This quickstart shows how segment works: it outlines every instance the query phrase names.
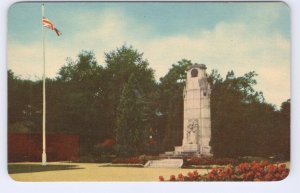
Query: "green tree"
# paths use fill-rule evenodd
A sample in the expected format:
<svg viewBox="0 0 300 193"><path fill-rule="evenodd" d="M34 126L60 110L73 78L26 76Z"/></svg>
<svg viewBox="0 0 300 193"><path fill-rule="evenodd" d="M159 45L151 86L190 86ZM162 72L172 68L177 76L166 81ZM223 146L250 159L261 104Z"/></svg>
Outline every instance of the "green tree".
<svg viewBox="0 0 300 193"><path fill-rule="evenodd" d="M39 88L39 84L40 85L38 81L35 82L30 80L26 80L21 78L17 76L10 70L8 70L8 132L41 132L41 98L42 100L41 93Z"/></svg>
<svg viewBox="0 0 300 193"><path fill-rule="evenodd" d="M134 74L134 79L139 82L139 87L145 96L154 95L156 85L154 77L154 71L150 68L147 60L143 59L143 54L139 52L132 47L123 45L123 46L107 53L105 53L105 61L106 65L104 77L106 85L103 89L105 97L104 109L106 109L105 118L107 127L110 128L111 135L115 136L115 131L117 127L117 117L118 115L116 109L118 109L120 102L121 96L125 86L128 82L130 77Z"/></svg>
<svg viewBox="0 0 300 193"><path fill-rule="evenodd" d="M290 132L291 126L290 128L291 116L291 102L289 98L288 100L282 103L281 106L280 110L277 115L276 118L276 122L275 133L274 142L276 142L276 145L277 149L276 154L282 156L285 160L289 160L290 158Z"/></svg>
<svg viewBox="0 0 300 193"><path fill-rule="evenodd" d="M132 48L125 45L112 51L105 53L105 67L100 66L97 62L94 53L89 51L81 51L76 60L68 59L65 65L59 70L57 79L46 79L47 107L47 133L75 133L80 135L82 155L91 155L96 144L107 139L116 138L119 153L123 155L133 155L146 152L154 147L148 145L149 135L154 136L161 151L172 150L175 145L181 145L183 121L183 92L186 76L185 70L192 62L184 59L174 64L167 74L156 83L154 77L154 71L150 68L147 60L143 59L143 54ZM282 155L289 160L290 148L290 100L283 102L279 111L273 105L266 103L262 93L255 91L257 73L253 72L247 73L237 78L232 70L227 75L224 80L217 71L213 70L209 77L212 87L211 101L212 133L211 147L215 156L228 157L246 156L251 155L260 156ZM23 79L8 70L8 121L9 133L25 128L29 132L41 132L42 108L42 80L35 81Z"/></svg>
<svg viewBox="0 0 300 193"><path fill-rule="evenodd" d="M173 64L172 67L166 75L160 79L159 91L160 95L158 104L160 110L164 116L161 122L159 130L162 142L162 146L163 146L162 150L173 150L174 146L181 145L183 135L182 131L183 125L183 90L185 83L186 75L185 71L188 65L191 65L191 61L184 59L176 63L178 64Z"/></svg>
<svg viewBox="0 0 300 193"><path fill-rule="evenodd" d="M149 115L151 113L147 97L145 95L138 80L136 79L135 74L132 74L129 79L128 83L124 85L117 114L117 128L116 132L117 146L118 153L121 155L136 155L145 152L146 147L149 137L149 131L151 123L150 124Z"/></svg>
<svg viewBox="0 0 300 193"><path fill-rule="evenodd" d="M229 71L224 81L218 73L219 72L213 71L210 77L210 80L212 84L211 105L212 129L212 136L211 145L215 156L225 157L228 156L232 157L243 156L271 156L282 152L278 143L278 137L285 136L284 133L288 133L289 128L287 125L285 131L279 128L280 123L277 121L283 116L278 113L275 108L274 105L266 103L262 93L255 91L253 87L257 83L255 79L256 73L252 72L246 73L244 76L236 77L232 71ZM287 143L290 140L286 139Z"/></svg>
<svg viewBox="0 0 300 193"><path fill-rule="evenodd" d="M94 53L90 51L83 51L79 53L77 60L74 61L70 59L67 60L67 64L60 69L59 74L56 81L49 83L48 95L47 102L51 104L48 109L48 119L51 120L50 124L58 130L80 134L81 139L81 154L90 154L95 144L105 138L109 133L105 124L105 109L103 108L104 100L103 89L105 86L105 82L103 78L104 70L96 61Z"/></svg>

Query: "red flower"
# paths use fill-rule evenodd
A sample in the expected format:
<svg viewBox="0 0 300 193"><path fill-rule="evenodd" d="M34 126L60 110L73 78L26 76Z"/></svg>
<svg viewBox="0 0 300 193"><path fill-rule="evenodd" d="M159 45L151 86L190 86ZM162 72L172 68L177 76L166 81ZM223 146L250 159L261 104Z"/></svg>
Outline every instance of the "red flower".
<svg viewBox="0 0 300 193"><path fill-rule="evenodd" d="M261 177L261 173L260 172L256 172L255 177L256 178L260 178Z"/></svg>
<svg viewBox="0 0 300 193"><path fill-rule="evenodd" d="M252 162L251 170L252 168L252 170L256 170L260 167L258 163L256 162Z"/></svg>
<svg viewBox="0 0 300 193"><path fill-rule="evenodd" d="M280 164L280 166L278 167L282 168L286 168L286 164Z"/></svg>
<svg viewBox="0 0 300 193"><path fill-rule="evenodd" d="M184 181L184 177L183 174L179 173L181 174L178 174L178 181Z"/></svg>
<svg viewBox="0 0 300 193"><path fill-rule="evenodd" d="M194 174L192 172L188 172L188 176L189 180L194 180Z"/></svg>
<svg viewBox="0 0 300 193"><path fill-rule="evenodd" d="M268 172L269 173L274 173L276 171L276 167L274 165L270 164L270 166L269 164L267 168Z"/></svg>
<svg viewBox="0 0 300 193"><path fill-rule="evenodd" d="M200 175L196 169L192 172L188 172L187 176L183 176L180 172L177 179L179 181L198 181L202 180L207 181L207 180L218 181L230 180L259 181L263 181L282 180L288 176L289 169L283 164L275 166L274 164L269 164L265 161L259 163L255 162L250 163L242 163L235 167L229 165L224 168L213 168L208 174ZM175 175L170 175L170 181L176 181ZM164 178L161 176L159 176L160 181L164 181Z"/></svg>
<svg viewBox="0 0 300 193"><path fill-rule="evenodd" d="M281 172L282 172L286 170L286 164L283 164L279 165L278 169L280 173Z"/></svg>
<svg viewBox="0 0 300 193"><path fill-rule="evenodd" d="M283 171L281 174L281 179L283 179L287 177L288 176L288 172L287 171Z"/></svg>
<svg viewBox="0 0 300 193"><path fill-rule="evenodd" d="M214 167L211 171L212 174L217 174L217 169L215 168Z"/></svg>
<svg viewBox="0 0 300 193"><path fill-rule="evenodd" d="M281 175L278 173L276 173L275 176L277 180L280 180Z"/></svg>
<svg viewBox="0 0 300 193"><path fill-rule="evenodd" d="M164 181L164 177L163 176L159 176L159 180L162 181Z"/></svg>
<svg viewBox="0 0 300 193"><path fill-rule="evenodd" d="M197 170L194 170L193 173L194 176L197 177L200 175L198 173Z"/></svg>
<svg viewBox="0 0 300 193"><path fill-rule="evenodd" d="M226 169L225 173L230 176L233 174L233 170L231 165L229 165Z"/></svg>
<svg viewBox="0 0 300 193"><path fill-rule="evenodd" d="M264 167L268 165L268 162L265 160L264 160L260 162L261 167Z"/></svg>
<svg viewBox="0 0 300 193"><path fill-rule="evenodd" d="M271 181L273 177L272 175L268 173L268 174L265 175L264 180L269 181Z"/></svg>
<svg viewBox="0 0 300 193"><path fill-rule="evenodd" d="M213 173L209 173L208 176L210 180L213 180L214 178L214 174Z"/></svg>
<svg viewBox="0 0 300 193"><path fill-rule="evenodd" d="M220 172L218 175L219 179L220 180L224 180L224 174Z"/></svg>
<svg viewBox="0 0 300 193"><path fill-rule="evenodd" d="M175 181L176 179L175 175L171 175L170 177L170 181Z"/></svg>

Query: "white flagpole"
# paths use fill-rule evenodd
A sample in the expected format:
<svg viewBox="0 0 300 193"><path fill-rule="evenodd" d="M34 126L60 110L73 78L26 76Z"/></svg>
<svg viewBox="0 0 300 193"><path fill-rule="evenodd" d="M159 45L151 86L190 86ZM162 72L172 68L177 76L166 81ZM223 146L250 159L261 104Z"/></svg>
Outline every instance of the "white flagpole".
<svg viewBox="0 0 300 193"><path fill-rule="evenodd" d="M43 114L42 127L43 127L42 134L43 138L42 155L42 165L45 166L47 165L46 150L46 96L45 79L45 29L42 24L43 36ZM42 4L42 18L44 18L44 4Z"/></svg>

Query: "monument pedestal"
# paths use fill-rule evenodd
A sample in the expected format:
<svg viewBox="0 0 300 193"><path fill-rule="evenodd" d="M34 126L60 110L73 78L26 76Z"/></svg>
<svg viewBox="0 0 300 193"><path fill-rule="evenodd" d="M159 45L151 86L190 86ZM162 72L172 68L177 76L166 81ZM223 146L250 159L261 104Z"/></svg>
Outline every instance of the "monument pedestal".
<svg viewBox="0 0 300 193"><path fill-rule="evenodd" d="M211 147L209 146L203 146L195 144L186 144L182 146L175 146L175 150L166 152L164 154L160 154L160 157L163 158L176 158L193 157L210 157L214 155L210 153L211 149Z"/></svg>
<svg viewBox="0 0 300 193"><path fill-rule="evenodd" d="M210 154L211 148L210 146L203 146L195 144L186 144L182 146L175 146L175 149L174 154L177 155L189 155L206 156L212 156L211 152Z"/></svg>
<svg viewBox="0 0 300 193"><path fill-rule="evenodd" d="M175 153L194 153L199 152L199 146L196 144L185 144L187 145L179 146L175 146Z"/></svg>

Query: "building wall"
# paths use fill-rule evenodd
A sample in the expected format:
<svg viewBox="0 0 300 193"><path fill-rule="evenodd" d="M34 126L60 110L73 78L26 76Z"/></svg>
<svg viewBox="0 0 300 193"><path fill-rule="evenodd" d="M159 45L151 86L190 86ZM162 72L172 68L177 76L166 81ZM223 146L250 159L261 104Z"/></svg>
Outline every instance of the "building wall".
<svg viewBox="0 0 300 193"><path fill-rule="evenodd" d="M33 161L40 162L42 153L42 134L13 133L15 134L8 134L8 162L14 162ZM79 135L57 134L47 134L46 139L46 145L47 161L78 161L80 157L79 156Z"/></svg>

